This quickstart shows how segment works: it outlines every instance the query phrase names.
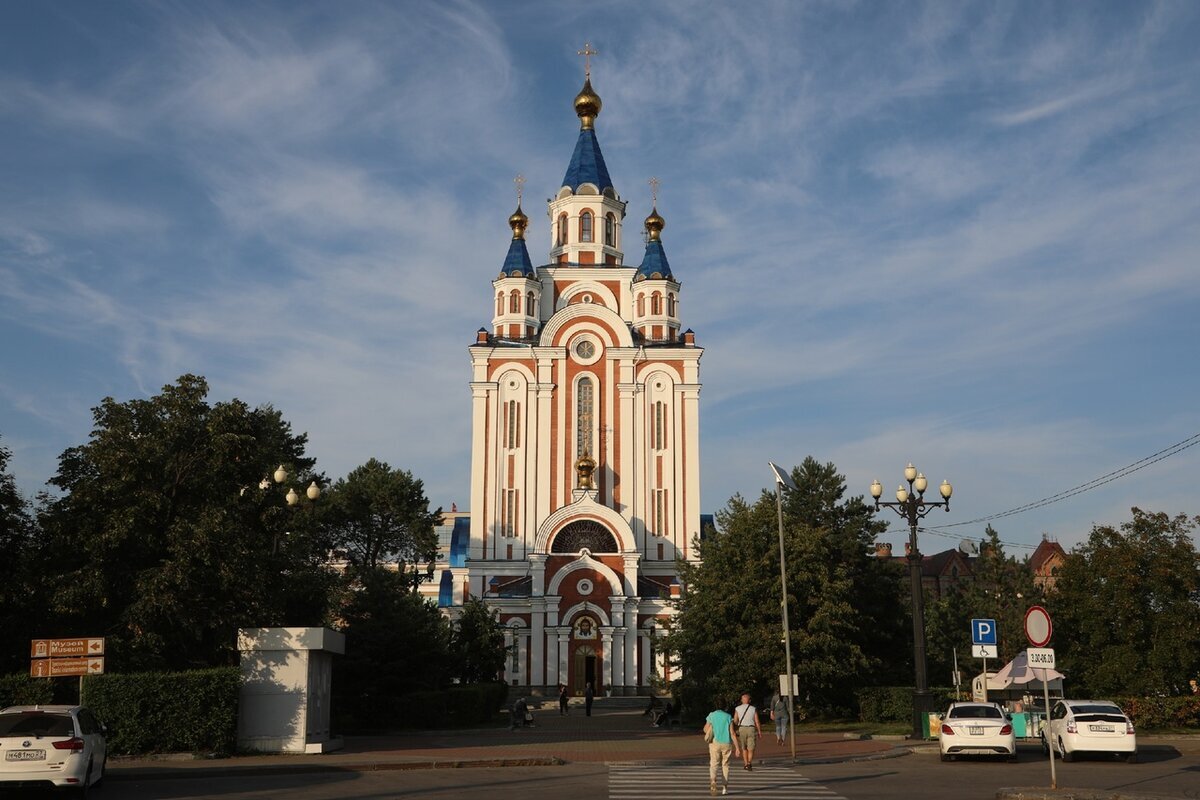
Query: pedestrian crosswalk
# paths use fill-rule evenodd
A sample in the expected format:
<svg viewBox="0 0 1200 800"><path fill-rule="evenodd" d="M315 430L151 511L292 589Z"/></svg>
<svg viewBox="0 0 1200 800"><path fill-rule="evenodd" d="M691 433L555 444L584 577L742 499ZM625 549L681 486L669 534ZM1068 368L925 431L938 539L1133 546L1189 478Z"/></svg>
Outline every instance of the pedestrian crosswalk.
<svg viewBox="0 0 1200 800"><path fill-rule="evenodd" d="M612 765L609 769L609 800L673 800L677 798L693 798L708 797L709 773L707 765L666 766ZM756 767L752 772L743 771L739 765L731 764L728 796L759 798L763 800L846 800L835 792L802 776L795 770L783 767ZM720 789L721 778L718 774L718 793Z"/></svg>

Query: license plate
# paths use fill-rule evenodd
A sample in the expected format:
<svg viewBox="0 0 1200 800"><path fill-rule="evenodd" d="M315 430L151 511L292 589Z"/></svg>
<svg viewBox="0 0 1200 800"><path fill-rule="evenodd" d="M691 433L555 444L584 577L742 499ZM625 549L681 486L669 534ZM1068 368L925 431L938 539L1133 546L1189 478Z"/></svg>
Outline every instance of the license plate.
<svg viewBox="0 0 1200 800"><path fill-rule="evenodd" d="M969 735L983 735L985 729L981 726L969 726L968 731Z"/></svg>
<svg viewBox="0 0 1200 800"><path fill-rule="evenodd" d="M1115 731L1114 727L1110 725L1096 724L1089 725L1089 730L1095 732L1103 732L1110 733Z"/></svg>
<svg viewBox="0 0 1200 800"><path fill-rule="evenodd" d="M6 761L26 761L45 760L45 755L46 751L42 749L34 750L11 750L6 753Z"/></svg>

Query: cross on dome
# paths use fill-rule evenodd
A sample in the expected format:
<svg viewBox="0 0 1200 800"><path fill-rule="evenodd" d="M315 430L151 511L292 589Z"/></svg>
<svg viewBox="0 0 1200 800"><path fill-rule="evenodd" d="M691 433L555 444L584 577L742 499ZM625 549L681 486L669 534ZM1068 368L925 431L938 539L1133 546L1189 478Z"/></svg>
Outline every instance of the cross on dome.
<svg viewBox="0 0 1200 800"><path fill-rule="evenodd" d="M590 57L599 54L597 50L593 49L590 42L585 42L584 49L577 51L577 54L584 57L585 61L585 80L590 78Z"/></svg>

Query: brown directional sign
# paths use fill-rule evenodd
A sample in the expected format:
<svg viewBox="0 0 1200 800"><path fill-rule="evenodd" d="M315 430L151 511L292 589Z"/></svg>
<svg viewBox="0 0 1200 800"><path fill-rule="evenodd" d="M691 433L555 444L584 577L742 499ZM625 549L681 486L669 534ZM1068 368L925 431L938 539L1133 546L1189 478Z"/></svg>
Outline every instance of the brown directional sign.
<svg viewBox="0 0 1200 800"><path fill-rule="evenodd" d="M46 639L36 639L31 641L31 658L49 658L102 656L104 652L105 641L103 637L82 638Z"/></svg>
<svg viewBox="0 0 1200 800"><path fill-rule="evenodd" d="M104 674L104 657L81 657L79 658L64 658L40 659L32 661L30 673L32 677L60 677Z"/></svg>

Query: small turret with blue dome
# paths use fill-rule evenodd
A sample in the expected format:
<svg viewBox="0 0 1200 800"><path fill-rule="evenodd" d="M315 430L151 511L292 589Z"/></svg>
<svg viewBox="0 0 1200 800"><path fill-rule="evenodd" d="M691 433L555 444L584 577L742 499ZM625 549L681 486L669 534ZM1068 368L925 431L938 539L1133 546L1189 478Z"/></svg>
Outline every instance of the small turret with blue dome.
<svg viewBox="0 0 1200 800"><path fill-rule="evenodd" d="M641 264L638 269L635 281L640 281L650 279L661 279L674 280L671 270L661 239L661 232L665 226L665 220L658 214L656 205L644 222L647 238L646 250Z"/></svg>
<svg viewBox="0 0 1200 800"><path fill-rule="evenodd" d="M508 222L513 231L513 237L499 277L536 277L536 272L532 264L524 237L525 230L528 224L528 218L524 213L518 199L518 206L515 212L509 217Z"/></svg>

